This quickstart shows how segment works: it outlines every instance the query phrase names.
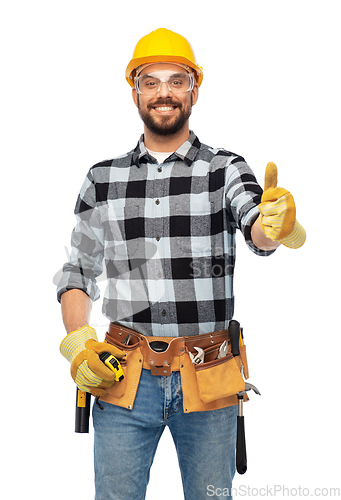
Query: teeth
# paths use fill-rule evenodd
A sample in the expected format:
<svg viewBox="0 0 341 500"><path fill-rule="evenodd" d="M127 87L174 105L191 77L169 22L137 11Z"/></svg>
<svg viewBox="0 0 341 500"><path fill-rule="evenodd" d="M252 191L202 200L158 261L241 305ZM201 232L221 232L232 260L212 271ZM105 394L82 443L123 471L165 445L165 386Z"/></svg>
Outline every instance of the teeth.
<svg viewBox="0 0 341 500"><path fill-rule="evenodd" d="M171 111L175 108L171 107L157 107L154 109L161 111Z"/></svg>

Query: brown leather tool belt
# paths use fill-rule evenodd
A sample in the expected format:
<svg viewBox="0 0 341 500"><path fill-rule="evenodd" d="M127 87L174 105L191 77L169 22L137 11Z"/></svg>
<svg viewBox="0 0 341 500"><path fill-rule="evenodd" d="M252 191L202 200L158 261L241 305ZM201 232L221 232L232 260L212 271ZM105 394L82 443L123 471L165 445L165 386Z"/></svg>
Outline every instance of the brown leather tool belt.
<svg viewBox="0 0 341 500"><path fill-rule="evenodd" d="M123 350L126 354L121 363L125 376L122 382L115 383L108 391L107 397L100 399L132 410L141 374L143 368L150 370L154 376L168 376L174 371L180 371L183 396L183 407L185 412L210 410L225 407L238 403L237 392L245 389L245 383L240 371L243 365L244 378L248 378L248 373L245 346L241 347L240 356L232 357L228 329L196 336L180 337L148 337L126 327L111 323L105 337L105 341ZM196 365L192 363L189 352L195 355L197 347L203 349L205 353L204 363ZM228 351L225 357L216 360L220 347L225 340L228 342ZM157 352L150 345L158 347L164 344L167 348L162 352Z"/></svg>

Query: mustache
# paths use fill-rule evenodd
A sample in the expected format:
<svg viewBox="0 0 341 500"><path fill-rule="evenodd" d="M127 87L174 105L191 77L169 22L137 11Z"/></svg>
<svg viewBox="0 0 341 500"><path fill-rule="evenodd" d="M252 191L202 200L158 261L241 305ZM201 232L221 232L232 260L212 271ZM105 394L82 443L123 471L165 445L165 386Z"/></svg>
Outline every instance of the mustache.
<svg viewBox="0 0 341 500"><path fill-rule="evenodd" d="M155 107L163 105L166 106L172 106L177 107L181 109L182 108L182 104L179 102L175 102L170 98L162 99L164 98L160 98L153 102L151 102L147 105L147 109L151 109Z"/></svg>

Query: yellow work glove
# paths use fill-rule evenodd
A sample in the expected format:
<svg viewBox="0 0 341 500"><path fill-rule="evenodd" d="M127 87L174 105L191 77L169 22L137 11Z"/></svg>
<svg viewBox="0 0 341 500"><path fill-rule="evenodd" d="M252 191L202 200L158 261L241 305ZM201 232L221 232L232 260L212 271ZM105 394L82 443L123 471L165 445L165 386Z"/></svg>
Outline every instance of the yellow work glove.
<svg viewBox="0 0 341 500"><path fill-rule="evenodd" d="M258 206L260 214L259 218L260 226L267 237L274 241L278 241L285 246L292 248L299 248L304 244L306 237L306 232L296 219L296 209L294 199L290 192L283 188L277 187L277 168L275 164L271 162L267 166L265 174L265 182L264 191L262 196L260 205Z"/></svg>
<svg viewBox="0 0 341 500"><path fill-rule="evenodd" d="M114 356L119 360L126 354L119 349L107 343L98 342L96 332L92 327L84 326L83 327L70 333L65 337L60 346L60 352L71 364L71 375L78 387L83 392L90 392L94 397L101 396L103 397L107 394L105 388L111 387L115 381L115 373L111 370L100 360L99 355L104 352L108 352Z"/></svg>

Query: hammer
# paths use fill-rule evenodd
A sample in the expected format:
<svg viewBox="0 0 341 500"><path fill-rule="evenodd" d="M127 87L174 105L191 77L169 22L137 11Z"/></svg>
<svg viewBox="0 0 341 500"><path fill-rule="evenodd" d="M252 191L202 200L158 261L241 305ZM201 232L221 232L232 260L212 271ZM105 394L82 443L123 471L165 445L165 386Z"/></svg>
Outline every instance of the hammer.
<svg viewBox="0 0 341 500"><path fill-rule="evenodd" d="M240 355L239 338L240 340L240 324L239 322L235 320L231 320L229 323L228 330L231 346L231 352L233 355L235 357Z"/></svg>
<svg viewBox="0 0 341 500"><path fill-rule="evenodd" d="M237 429L237 433L236 456L236 467L239 474L243 474L246 472L247 468L246 443L245 445L245 431L243 411L243 401L246 391L253 390L257 395L261 395L259 390L253 385L249 383L245 382L245 390L238 393L238 406Z"/></svg>

